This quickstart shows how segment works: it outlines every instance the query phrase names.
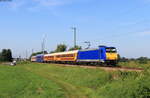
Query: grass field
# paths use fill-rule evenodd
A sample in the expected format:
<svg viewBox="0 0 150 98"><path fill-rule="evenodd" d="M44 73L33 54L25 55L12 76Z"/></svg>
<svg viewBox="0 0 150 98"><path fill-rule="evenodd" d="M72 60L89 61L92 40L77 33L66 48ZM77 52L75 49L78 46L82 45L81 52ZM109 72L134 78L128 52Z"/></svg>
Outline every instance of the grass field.
<svg viewBox="0 0 150 98"><path fill-rule="evenodd" d="M131 67L144 68L146 69L150 67L150 61L146 61L148 62L144 64L142 64L137 61L134 61L130 60L132 61L120 62L117 64L121 66Z"/></svg>
<svg viewBox="0 0 150 98"><path fill-rule="evenodd" d="M21 63L16 66L12 66L0 65L0 98L150 98L150 70L149 66L145 71L141 72L123 72L119 71L111 72L107 72L99 69L95 69L81 68L76 66L74 67L68 67L62 66L55 64L44 64L24 62L25 63Z"/></svg>

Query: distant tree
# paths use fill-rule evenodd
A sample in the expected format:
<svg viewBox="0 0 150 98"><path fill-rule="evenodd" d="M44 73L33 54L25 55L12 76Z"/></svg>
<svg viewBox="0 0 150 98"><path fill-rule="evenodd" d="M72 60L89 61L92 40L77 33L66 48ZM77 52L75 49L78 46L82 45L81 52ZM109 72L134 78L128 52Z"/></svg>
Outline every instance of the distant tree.
<svg viewBox="0 0 150 98"><path fill-rule="evenodd" d="M64 44L58 44L56 50L53 52L63 52L67 50L67 46Z"/></svg>
<svg viewBox="0 0 150 98"><path fill-rule="evenodd" d="M50 53L57 53L54 51L50 51Z"/></svg>
<svg viewBox="0 0 150 98"><path fill-rule="evenodd" d="M136 61L136 59L135 58L131 58L128 60L132 61Z"/></svg>
<svg viewBox="0 0 150 98"><path fill-rule="evenodd" d="M128 58L122 57L120 57L120 62L127 62L128 60Z"/></svg>
<svg viewBox="0 0 150 98"><path fill-rule="evenodd" d="M140 57L137 59L140 64L147 64L149 59L146 57Z"/></svg>
<svg viewBox="0 0 150 98"><path fill-rule="evenodd" d="M117 56L118 57L118 61L120 61L121 57L119 53Z"/></svg>
<svg viewBox="0 0 150 98"><path fill-rule="evenodd" d="M12 61L12 53L10 49L3 49L1 53L0 54L0 61Z"/></svg>
<svg viewBox="0 0 150 98"><path fill-rule="evenodd" d="M0 61L3 61L2 51L1 53L0 51Z"/></svg>
<svg viewBox="0 0 150 98"><path fill-rule="evenodd" d="M0 61L2 61L2 55L0 51Z"/></svg>
<svg viewBox="0 0 150 98"><path fill-rule="evenodd" d="M7 61L12 61L12 53L10 49L8 49L7 52Z"/></svg>
<svg viewBox="0 0 150 98"><path fill-rule="evenodd" d="M1 54L2 58L2 61L7 61L7 49L3 49Z"/></svg>
<svg viewBox="0 0 150 98"><path fill-rule="evenodd" d="M81 50L83 48L81 46L77 46L76 44L76 46L69 49L69 51L74 50Z"/></svg>

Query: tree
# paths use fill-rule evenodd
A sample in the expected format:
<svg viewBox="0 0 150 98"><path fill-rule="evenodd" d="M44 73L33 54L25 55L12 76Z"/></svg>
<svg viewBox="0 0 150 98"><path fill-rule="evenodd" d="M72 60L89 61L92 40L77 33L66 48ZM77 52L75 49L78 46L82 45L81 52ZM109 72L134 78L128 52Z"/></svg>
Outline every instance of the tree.
<svg viewBox="0 0 150 98"><path fill-rule="evenodd" d="M12 53L10 49L8 49L7 52L7 61L12 61Z"/></svg>
<svg viewBox="0 0 150 98"><path fill-rule="evenodd" d="M7 61L7 50L5 49L3 49L1 53L1 61Z"/></svg>
<svg viewBox="0 0 150 98"><path fill-rule="evenodd" d="M147 64L149 59L146 57L140 57L137 59L140 64Z"/></svg>
<svg viewBox="0 0 150 98"><path fill-rule="evenodd" d="M122 62L127 62L128 60L128 58L122 57L121 56L119 61Z"/></svg>
<svg viewBox="0 0 150 98"><path fill-rule="evenodd" d="M83 48L81 46L77 46L76 44L76 46L69 49L69 51L74 50L81 50Z"/></svg>
<svg viewBox="0 0 150 98"><path fill-rule="evenodd" d="M118 55L117 53L118 61L120 61L121 57L119 53Z"/></svg>
<svg viewBox="0 0 150 98"><path fill-rule="evenodd" d="M12 61L12 53L10 49L3 49L1 53L0 54L0 61Z"/></svg>
<svg viewBox="0 0 150 98"><path fill-rule="evenodd" d="M50 51L50 53L57 53L54 51Z"/></svg>
<svg viewBox="0 0 150 98"><path fill-rule="evenodd" d="M64 44L58 44L56 49L55 52L63 52L67 50L67 46Z"/></svg>

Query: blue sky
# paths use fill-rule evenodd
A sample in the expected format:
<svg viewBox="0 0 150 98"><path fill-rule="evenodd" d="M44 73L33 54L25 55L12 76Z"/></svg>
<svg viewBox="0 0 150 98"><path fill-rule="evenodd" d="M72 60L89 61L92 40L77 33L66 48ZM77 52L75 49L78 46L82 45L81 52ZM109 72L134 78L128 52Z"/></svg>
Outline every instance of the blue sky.
<svg viewBox="0 0 150 98"><path fill-rule="evenodd" d="M97 48L98 45L102 45L113 46L117 47L118 51L121 56L130 57L136 57L145 56L150 57L150 45L149 47L150 39L150 0L13 0L10 2L6 1L4 2L0 2L0 32L1 36L0 41L0 49L7 48L11 48L13 52L13 56L16 57L20 55L25 58L26 49L28 52L28 56L33 48L35 53L35 51L41 51L41 42L44 35L46 36L46 50L50 51L54 50L59 43L63 43L68 45L68 47L73 47L73 33L71 29L72 25L73 26L77 27L77 44L82 46L83 48L87 47L84 41L91 41L91 48Z"/></svg>

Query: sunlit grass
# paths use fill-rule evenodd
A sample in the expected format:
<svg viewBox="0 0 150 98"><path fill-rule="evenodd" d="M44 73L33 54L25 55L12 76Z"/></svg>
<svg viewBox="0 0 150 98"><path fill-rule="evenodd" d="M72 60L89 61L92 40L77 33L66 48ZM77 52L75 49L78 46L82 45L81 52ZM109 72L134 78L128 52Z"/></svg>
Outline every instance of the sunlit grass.
<svg viewBox="0 0 150 98"><path fill-rule="evenodd" d="M64 93L62 89L57 84L50 80L48 80L40 76L36 75L33 73L29 72L21 67L15 66L0 66L0 98L42 98L48 98L52 97L55 98L64 97Z"/></svg>
<svg viewBox="0 0 150 98"><path fill-rule="evenodd" d="M150 92L150 85L148 81L150 81L149 74L150 76L150 70L148 69L143 72L123 72L119 71L115 72L108 72L98 69L81 68L77 66L72 67L68 67L55 64L29 63L31 62L22 62L15 66L0 66L0 97L23 98L21 97L27 98L25 97L33 98L37 97L42 98L61 98L65 97L70 98L137 98L142 97L142 96L146 98Z"/></svg>

